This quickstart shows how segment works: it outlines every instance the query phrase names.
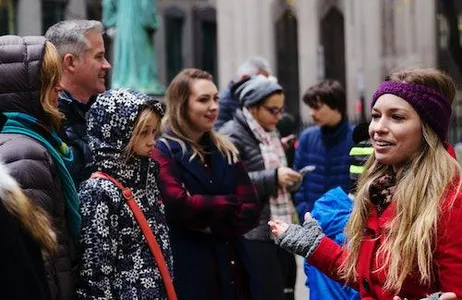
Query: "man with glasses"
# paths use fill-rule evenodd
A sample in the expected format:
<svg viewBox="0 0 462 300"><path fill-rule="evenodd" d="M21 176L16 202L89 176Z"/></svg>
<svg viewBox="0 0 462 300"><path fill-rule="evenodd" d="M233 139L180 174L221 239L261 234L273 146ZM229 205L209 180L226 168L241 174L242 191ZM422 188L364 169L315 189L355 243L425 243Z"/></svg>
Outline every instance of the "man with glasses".
<svg viewBox="0 0 462 300"><path fill-rule="evenodd" d="M329 190L340 186L347 193L351 190L351 185L349 169L351 160L349 153L353 143L352 136L354 127L348 122L346 114L346 98L344 89L338 81L332 80L324 80L310 87L303 96L303 101L310 107L312 119L316 125L307 129L300 134L299 143L295 154L294 169L299 170L308 165L312 165L316 167L314 171L304 176L301 187L295 194L295 201L300 220L304 220L305 213L312 210L316 200ZM325 293L329 291L322 282L317 282L315 278L326 275L314 273L320 273L317 269L305 263L305 272L308 276L308 280L311 300L336 298L336 297Z"/></svg>

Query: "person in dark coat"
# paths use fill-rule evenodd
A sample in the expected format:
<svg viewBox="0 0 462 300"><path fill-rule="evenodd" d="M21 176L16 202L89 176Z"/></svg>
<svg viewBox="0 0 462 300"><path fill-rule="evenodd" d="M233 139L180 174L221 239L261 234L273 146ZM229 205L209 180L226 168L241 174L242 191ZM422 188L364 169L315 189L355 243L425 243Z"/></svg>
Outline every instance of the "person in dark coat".
<svg viewBox="0 0 462 300"><path fill-rule="evenodd" d="M47 30L45 37L55 45L61 58L62 68L62 77L60 83L63 89L59 96L59 108L65 117L61 135L74 153L74 162L71 173L77 188L81 182L89 177L93 170L91 152L88 145L89 141L86 130L86 114L89 108L94 101L96 95L105 91L105 77L111 66L105 57L105 50L103 38L104 27L101 22L93 20L65 20L55 24Z"/></svg>
<svg viewBox="0 0 462 300"><path fill-rule="evenodd" d="M51 294L50 299L68 300L75 298L75 269L77 258L75 243L80 231L80 216L78 212L79 203L77 193L71 176L68 170L73 161L72 153L59 137L57 133L63 116L58 110L58 94L61 90L59 83L61 67L58 54L54 46L43 37L0 36L0 51L2 55L2 64L0 64L0 109L5 115L7 120L0 133L0 155L11 175L19 184L28 198L42 208L49 216L57 236L57 250L46 258L45 265Z"/></svg>
<svg viewBox="0 0 462 300"><path fill-rule="evenodd" d="M224 137L214 132L213 127L218 113L217 96L218 92L209 73L198 69L185 69L178 74L169 85L166 98L167 109L162 136L157 142L152 157L160 163L160 188L166 209L166 215L170 230L174 263L175 285L179 299L224 300L235 300L258 299L252 265L243 243L242 235L257 226L260 215L261 205L252 183L242 162L238 160L236 147Z"/></svg>
<svg viewBox="0 0 462 300"><path fill-rule="evenodd" d="M82 183L79 192L81 203L82 227L81 240L82 258L77 291L79 299L167 299L166 290L157 264L134 216L124 197L121 189L107 179L101 178L90 178ZM125 187L131 189L160 247L172 277L173 262L163 204L158 186L159 165L147 155L152 149L156 135L160 130L160 123L163 112L160 102L144 94L128 89L113 89L99 95L88 113L88 133L92 152L97 170L105 173L119 181Z"/></svg>
<svg viewBox="0 0 462 300"><path fill-rule="evenodd" d="M284 112L280 120L276 126L280 134L281 138L281 142L284 148L287 158L288 167L289 165L292 169L295 157L295 152L297 144L298 126L296 120L293 115L287 112Z"/></svg>
<svg viewBox="0 0 462 300"><path fill-rule="evenodd" d="M0 161L0 235L2 239L2 245L0 249L0 290L1 299L30 300L28 299L47 300L51 299L42 253L49 255L56 251L56 236L49 221L47 214L33 202L25 196L15 179L11 177L6 167Z"/></svg>
<svg viewBox="0 0 462 300"><path fill-rule="evenodd" d="M284 108L284 95L282 87L277 83L262 76L255 76L240 85L235 92L235 96L240 102L243 108L237 110L234 118L220 129L220 133L228 136L238 149L240 157L249 171L249 175L258 192L263 205L259 226L245 235L245 241L255 265L259 281L260 299L290 299L288 294L293 294L294 286L287 286L285 281L290 272L289 268L294 265L295 259L293 255L281 249L274 244L267 222L274 218L282 219L291 224L295 212L290 193L285 189L301 179L300 174L287 167L287 160L276 125L281 118Z"/></svg>

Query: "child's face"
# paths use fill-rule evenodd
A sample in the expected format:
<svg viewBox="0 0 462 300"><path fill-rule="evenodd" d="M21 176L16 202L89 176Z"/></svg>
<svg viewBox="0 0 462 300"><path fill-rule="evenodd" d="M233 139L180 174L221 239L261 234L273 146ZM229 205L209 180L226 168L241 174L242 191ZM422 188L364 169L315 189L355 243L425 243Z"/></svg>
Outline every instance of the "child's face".
<svg viewBox="0 0 462 300"><path fill-rule="evenodd" d="M137 142L133 146L133 153L138 156L147 157L149 153L152 149L158 130L158 124L159 118L153 113L149 118L145 126L142 130L140 134L137 139Z"/></svg>

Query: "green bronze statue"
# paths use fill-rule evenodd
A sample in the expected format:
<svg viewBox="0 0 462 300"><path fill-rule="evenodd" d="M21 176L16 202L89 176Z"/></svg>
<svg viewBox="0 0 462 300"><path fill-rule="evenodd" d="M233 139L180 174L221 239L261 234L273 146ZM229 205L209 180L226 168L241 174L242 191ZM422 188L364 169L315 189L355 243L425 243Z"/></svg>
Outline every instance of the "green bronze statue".
<svg viewBox="0 0 462 300"><path fill-rule="evenodd" d="M157 12L156 0L103 0L103 22L105 26L115 32L112 78L112 84L111 88L131 88L149 94L156 95L160 95L164 94L165 90L164 86L158 82L156 57L152 41L152 37L159 25L159 16Z"/></svg>

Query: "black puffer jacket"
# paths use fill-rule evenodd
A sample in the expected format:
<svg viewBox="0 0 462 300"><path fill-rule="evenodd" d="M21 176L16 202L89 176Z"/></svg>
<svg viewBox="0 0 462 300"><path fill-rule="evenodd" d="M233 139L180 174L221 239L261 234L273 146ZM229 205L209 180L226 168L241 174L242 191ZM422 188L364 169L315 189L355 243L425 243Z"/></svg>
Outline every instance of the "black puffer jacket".
<svg viewBox="0 0 462 300"><path fill-rule="evenodd" d="M263 158L260 151L259 142L254 135L249 127L241 110L237 110L232 121L227 122L219 131L222 134L227 135L239 151L239 155L249 172L249 176L252 182L256 187L263 205L259 225L244 236L248 239L270 240L270 230L267 224L271 216L269 204L269 196L277 196L278 190L278 185L276 169L270 170L265 170Z"/></svg>
<svg viewBox="0 0 462 300"><path fill-rule="evenodd" d="M75 278L73 270L76 258L75 247L67 227L65 206L61 186L56 167L51 155L47 151L45 147L33 139L21 134L2 134L0 136L0 154L11 175L21 186L29 198L36 202L50 215L52 223L57 233L58 245L57 253L46 262L46 269L51 291L52 299L75 299ZM40 103L40 66L44 51L45 38L41 37L34 37L2 36L0 40L0 55L1 59L0 70L0 112L19 112L28 114L46 123L43 110Z"/></svg>
<svg viewBox="0 0 462 300"><path fill-rule="evenodd" d="M65 115L65 119L62 125L62 136L66 143L72 151L74 155L74 160L73 169L70 171L77 188L81 182L89 178L94 169L92 165L92 156L91 151L88 145L89 141L87 133L86 115L93 102L95 101L96 97L92 97L88 103L81 103L74 99L70 92L66 91L62 91L59 96L59 110Z"/></svg>

